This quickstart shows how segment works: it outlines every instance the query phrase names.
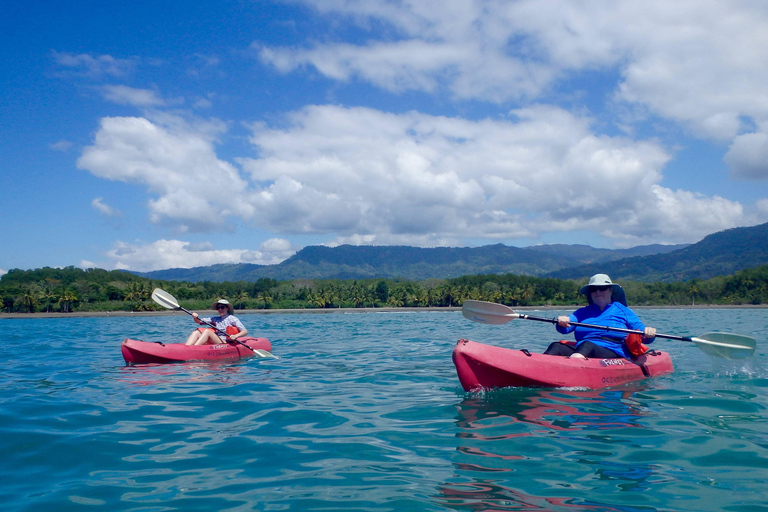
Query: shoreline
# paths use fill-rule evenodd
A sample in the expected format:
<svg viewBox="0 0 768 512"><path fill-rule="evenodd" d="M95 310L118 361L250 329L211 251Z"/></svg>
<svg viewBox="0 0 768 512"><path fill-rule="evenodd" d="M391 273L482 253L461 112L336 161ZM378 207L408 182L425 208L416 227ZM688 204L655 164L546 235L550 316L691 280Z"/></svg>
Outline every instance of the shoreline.
<svg viewBox="0 0 768 512"><path fill-rule="evenodd" d="M461 311L461 307L384 307L380 308L340 308L314 309L257 309L235 310L235 316L257 314L324 314L347 313L386 313L409 312L450 312ZM58 312L42 313L0 313L0 319L71 318L96 317L148 317L157 316L188 315L182 311L161 310L136 312L128 311L102 311L62 313ZM633 306L631 309L768 309L768 304L752 305L708 305L672 305L650 306ZM519 306L513 309L524 311L559 310L575 309L581 306ZM215 316L216 313L211 310L199 310L200 314L206 316Z"/></svg>

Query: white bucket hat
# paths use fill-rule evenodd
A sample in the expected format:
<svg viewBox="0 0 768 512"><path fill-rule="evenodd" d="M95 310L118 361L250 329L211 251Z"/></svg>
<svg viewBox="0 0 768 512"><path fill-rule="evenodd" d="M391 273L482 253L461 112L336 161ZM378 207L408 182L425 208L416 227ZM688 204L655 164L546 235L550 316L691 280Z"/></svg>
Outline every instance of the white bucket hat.
<svg viewBox="0 0 768 512"><path fill-rule="evenodd" d="M589 303L592 304L592 300L590 291L590 287L609 286L612 288L612 301L620 303L627 307L626 297L623 288L617 284L613 284L609 276L605 274L596 274L591 277L587 285L584 286L578 291L587 297Z"/></svg>
<svg viewBox="0 0 768 512"><path fill-rule="evenodd" d="M212 304L212 310L216 310L218 305L226 305L228 310L228 314L233 314L234 309L230 302L225 299L220 299L218 300Z"/></svg>

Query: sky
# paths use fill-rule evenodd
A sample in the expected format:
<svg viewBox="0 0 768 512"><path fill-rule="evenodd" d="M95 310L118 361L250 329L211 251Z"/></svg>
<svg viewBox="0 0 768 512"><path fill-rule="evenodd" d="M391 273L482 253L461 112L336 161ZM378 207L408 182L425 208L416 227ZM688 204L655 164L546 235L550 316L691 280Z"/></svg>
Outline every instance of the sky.
<svg viewBox="0 0 768 512"><path fill-rule="evenodd" d="M140 271L230 263L277 264L305 246L349 244L469 247L500 243L520 247L559 243L621 249L640 245L695 243L713 232L768 222L768 5L764 0L582 0L174 0L89 0L6 2L0 22L0 187L2 191L0 271L69 266Z"/></svg>

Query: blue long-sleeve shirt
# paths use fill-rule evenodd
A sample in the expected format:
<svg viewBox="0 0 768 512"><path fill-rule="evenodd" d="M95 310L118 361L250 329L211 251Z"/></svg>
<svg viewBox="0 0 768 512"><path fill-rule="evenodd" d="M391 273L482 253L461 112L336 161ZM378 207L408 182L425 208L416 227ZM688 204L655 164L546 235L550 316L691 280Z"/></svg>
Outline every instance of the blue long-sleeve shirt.
<svg viewBox="0 0 768 512"><path fill-rule="evenodd" d="M575 311L569 317L571 322L584 323L642 331L646 328L644 324L631 309L618 302L613 302L601 311L598 306L591 304ZM628 358L632 357L624 343L627 333L615 332L572 325L567 328L556 326L557 331L564 335L574 332L577 347L586 340L598 345L607 348L624 357ZM644 339L644 343L650 343L654 340Z"/></svg>

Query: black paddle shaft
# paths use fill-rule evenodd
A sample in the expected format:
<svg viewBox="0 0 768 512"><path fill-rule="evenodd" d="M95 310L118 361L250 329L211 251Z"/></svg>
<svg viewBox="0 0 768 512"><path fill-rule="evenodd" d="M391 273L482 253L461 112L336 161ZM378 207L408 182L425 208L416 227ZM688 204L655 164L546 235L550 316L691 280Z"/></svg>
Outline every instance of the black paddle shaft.
<svg viewBox="0 0 768 512"><path fill-rule="evenodd" d="M642 331L606 326L597 325L574 322L570 322L570 325L604 330L632 334L643 334ZM545 322L557 324L557 319L552 319L534 316L518 313L519 317L524 319ZM693 339L689 337L685 337L670 335L656 334L656 337L684 341L693 342Z"/></svg>

